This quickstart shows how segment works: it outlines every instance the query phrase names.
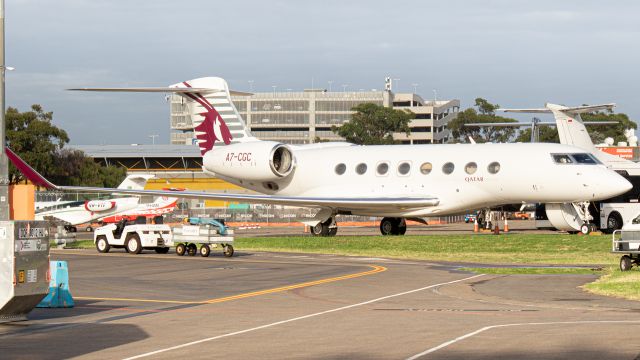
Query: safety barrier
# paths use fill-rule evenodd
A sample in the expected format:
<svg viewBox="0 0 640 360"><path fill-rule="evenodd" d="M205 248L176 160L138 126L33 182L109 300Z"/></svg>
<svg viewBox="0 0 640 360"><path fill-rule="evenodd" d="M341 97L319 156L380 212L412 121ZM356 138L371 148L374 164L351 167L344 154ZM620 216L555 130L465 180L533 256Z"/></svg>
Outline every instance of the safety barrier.
<svg viewBox="0 0 640 360"><path fill-rule="evenodd" d="M36 306L39 308L67 308L74 307L74 301L70 292L69 283L69 275L67 261L50 261L50 267L51 275L49 285L49 292L45 298Z"/></svg>

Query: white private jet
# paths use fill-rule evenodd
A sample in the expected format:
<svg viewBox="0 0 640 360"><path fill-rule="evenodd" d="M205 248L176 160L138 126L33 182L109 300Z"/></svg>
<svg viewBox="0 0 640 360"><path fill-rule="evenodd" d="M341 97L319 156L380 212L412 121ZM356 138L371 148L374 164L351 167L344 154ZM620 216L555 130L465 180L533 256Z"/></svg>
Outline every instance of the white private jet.
<svg viewBox="0 0 640 360"><path fill-rule="evenodd" d="M467 144L359 146L346 143L324 143L304 145L288 145L271 141L261 141L251 135L240 115L231 101L227 83L221 78L208 77L187 81L166 88L82 89L75 90L98 91L169 92L184 96L189 106L203 159L203 170L229 182L262 193L254 195L224 193L182 192L178 194L165 191L143 190L124 190L71 186L58 186L45 179L8 149L8 157L34 184L58 190L89 192L116 192L125 194L166 196L312 207L320 210L310 224L315 235L334 235L337 231L335 217L338 213L383 217L380 224L382 235L405 234L406 228L405 219L460 213L468 209L529 202L562 203L604 199L623 193L631 188L631 184L618 174L607 169L594 157L583 149L557 144Z"/></svg>

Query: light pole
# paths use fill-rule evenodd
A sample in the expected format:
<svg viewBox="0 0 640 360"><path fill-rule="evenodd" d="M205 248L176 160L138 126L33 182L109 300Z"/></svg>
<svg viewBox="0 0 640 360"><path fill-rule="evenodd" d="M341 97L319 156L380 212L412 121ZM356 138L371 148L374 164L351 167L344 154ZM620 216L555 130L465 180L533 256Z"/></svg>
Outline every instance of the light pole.
<svg viewBox="0 0 640 360"><path fill-rule="evenodd" d="M435 89L433 89L434 97L434 104L437 100L437 90Z"/></svg>
<svg viewBox="0 0 640 360"><path fill-rule="evenodd" d="M9 220L10 216L9 205L9 195L8 188L9 184L8 159L5 151L6 143L5 99L5 73L7 69L5 66L5 0L0 0L0 143L1 147L0 158L0 220Z"/></svg>
<svg viewBox="0 0 640 360"><path fill-rule="evenodd" d="M253 86L254 80L248 80L249 86L249 92L253 92Z"/></svg>
<svg viewBox="0 0 640 360"><path fill-rule="evenodd" d="M419 84L415 83L412 84L414 90L414 94L417 94L417 88Z"/></svg>
<svg viewBox="0 0 640 360"><path fill-rule="evenodd" d="M344 84L342 85L343 89L343 92L346 92L346 88L348 87L348 84Z"/></svg>
<svg viewBox="0 0 640 360"><path fill-rule="evenodd" d="M334 81L330 80L328 82L329 87L328 91L331 92L332 90L332 84L333 82Z"/></svg>
<svg viewBox="0 0 640 360"><path fill-rule="evenodd" d="M148 137L152 138L152 144L155 145L155 139L160 136L158 134L154 134L152 135L148 135Z"/></svg>
<svg viewBox="0 0 640 360"><path fill-rule="evenodd" d="M276 91L277 86L276 85L272 85L273 90L273 94L275 97Z"/></svg>

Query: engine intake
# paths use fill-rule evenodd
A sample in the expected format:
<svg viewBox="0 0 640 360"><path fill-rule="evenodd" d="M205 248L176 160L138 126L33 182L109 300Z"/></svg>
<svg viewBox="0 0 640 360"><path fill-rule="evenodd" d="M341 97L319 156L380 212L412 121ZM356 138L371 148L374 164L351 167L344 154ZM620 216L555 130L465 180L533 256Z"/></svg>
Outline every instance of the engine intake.
<svg viewBox="0 0 640 360"><path fill-rule="evenodd" d="M219 175L242 180L266 182L271 181L276 181L285 178L291 174L295 168L295 158L291 149L286 145L281 143L269 141L257 141L253 142L239 143L212 149L204 155L204 164L205 169Z"/></svg>

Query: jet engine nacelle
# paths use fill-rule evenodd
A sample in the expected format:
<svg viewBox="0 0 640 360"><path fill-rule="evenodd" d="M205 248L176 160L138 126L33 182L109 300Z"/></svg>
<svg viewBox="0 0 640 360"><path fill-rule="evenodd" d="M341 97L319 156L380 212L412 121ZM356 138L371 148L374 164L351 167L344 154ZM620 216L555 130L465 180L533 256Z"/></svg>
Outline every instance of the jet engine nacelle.
<svg viewBox="0 0 640 360"><path fill-rule="evenodd" d="M100 200L92 200L90 201L86 201L84 206L87 211L95 212L99 212L106 211L112 209L117 205L114 201Z"/></svg>
<svg viewBox="0 0 640 360"><path fill-rule="evenodd" d="M292 150L286 144L268 141L258 141L254 142L241 143L215 148L205 154L204 159L204 165L205 169L216 174L238 179L260 181L275 181L286 177L291 174L295 167L295 161Z"/></svg>

